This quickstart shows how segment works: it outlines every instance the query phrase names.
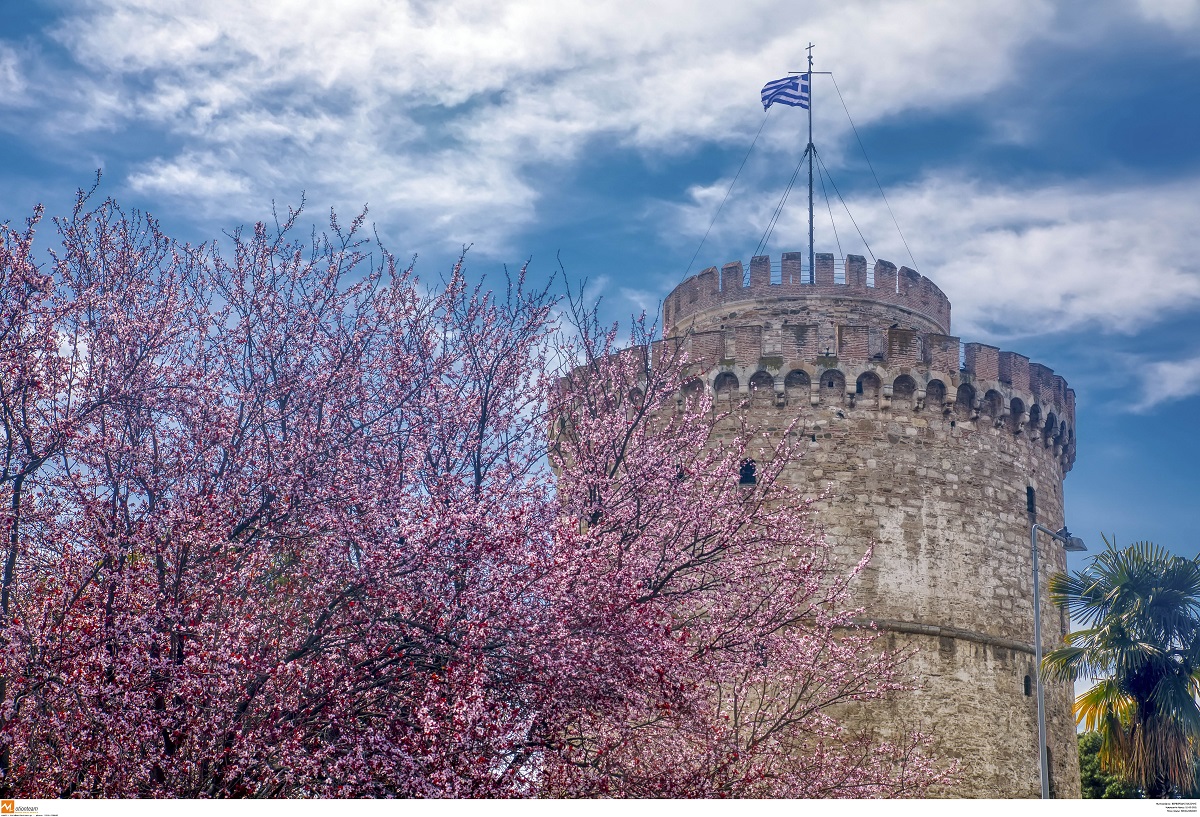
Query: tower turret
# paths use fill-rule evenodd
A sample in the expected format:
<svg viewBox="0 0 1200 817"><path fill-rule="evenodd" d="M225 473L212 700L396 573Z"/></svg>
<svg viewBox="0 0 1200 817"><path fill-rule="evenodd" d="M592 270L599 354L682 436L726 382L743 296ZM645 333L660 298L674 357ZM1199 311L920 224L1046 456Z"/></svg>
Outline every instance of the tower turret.
<svg viewBox="0 0 1200 817"><path fill-rule="evenodd" d="M953 796L1032 797L1039 795L1038 738L1033 680L1033 592L1026 497L1032 488L1040 523L1055 529L1063 524L1062 482L1075 459L1075 394L1060 375L1018 353L979 343L963 343L951 333L949 300L933 282L910 269L851 255L841 262L819 253L809 277L798 253L784 253L777 264L764 256L707 269L683 282L663 301L665 336L685 345L695 383L712 390L720 410L732 410L725 433L736 434L743 414L763 428L792 428L807 439L808 454L791 465L785 477L812 498L822 497L818 514L836 558L849 569L874 542L874 555L856 590L855 602L883 633L888 647L912 650L911 667L922 688L848 716L883 733L917 730L930 734L941 753L962 759L964 780ZM1079 776L1069 687L1046 688L1052 787L1059 797L1079 797ZM1067 618L1042 598L1044 649L1056 647L1067 631ZM1058 542L1042 542L1043 576L1065 569L1065 556Z"/></svg>

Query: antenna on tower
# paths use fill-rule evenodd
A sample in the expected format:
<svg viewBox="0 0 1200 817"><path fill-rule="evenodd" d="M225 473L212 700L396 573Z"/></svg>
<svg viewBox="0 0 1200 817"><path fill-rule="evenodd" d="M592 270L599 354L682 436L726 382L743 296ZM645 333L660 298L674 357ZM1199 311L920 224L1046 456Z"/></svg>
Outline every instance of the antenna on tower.
<svg viewBox="0 0 1200 817"><path fill-rule="evenodd" d="M809 161L808 185L809 189L808 205L809 209L809 262L810 274L815 282L815 247L814 214L814 183L813 185L815 149L813 141L812 100L813 83L812 78L813 59L812 52L814 45L810 42L807 47L807 64L808 72L805 76L808 82L809 92L808 113L808 143L806 149Z"/></svg>
<svg viewBox="0 0 1200 817"><path fill-rule="evenodd" d="M789 74L800 74L800 81L806 86L805 105L808 111L808 140L805 152L809 165L808 180L809 274L815 282L815 230L814 207L814 171L816 152L813 137L812 97L813 93L813 78L815 74L829 74L833 72L813 72L813 56L812 52L815 45L811 42L806 46L807 56L807 72L789 72Z"/></svg>

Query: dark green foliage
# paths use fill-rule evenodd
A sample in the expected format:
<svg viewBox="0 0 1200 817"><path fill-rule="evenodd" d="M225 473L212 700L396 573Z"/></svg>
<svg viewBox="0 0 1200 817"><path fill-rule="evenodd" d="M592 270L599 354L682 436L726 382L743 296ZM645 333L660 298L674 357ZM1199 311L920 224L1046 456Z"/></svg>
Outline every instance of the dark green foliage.
<svg viewBox="0 0 1200 817"><path fill-rule="evenodd" d="M1102 740L1098 732L1087 732L1078 735L1079 744L1082 797L1086 799L1126 799L1143 797L1141 792L1134 786L1103 770L1100 763L1099 752Z"/></svg>
<svg viewBox="0 0 1200 817"><path fill-rule="evenodd" d="M1043 666L1050 680L1075 681L1083 677L1097 679L1096 685L1078 697L1074 711L1087 730L1097 732L1099 743L1097 757L1104 769L1132 782L1153 798L1192 792L1196 787L1196 748L1200 743L1200 602L1200 561L1181 558L1145 541L1121 548L1105 539L1106 546L1083 571L1053 576L1049 586L1051 598L1086 627L1069 635L1067 645L1047 654Z"/></svg>

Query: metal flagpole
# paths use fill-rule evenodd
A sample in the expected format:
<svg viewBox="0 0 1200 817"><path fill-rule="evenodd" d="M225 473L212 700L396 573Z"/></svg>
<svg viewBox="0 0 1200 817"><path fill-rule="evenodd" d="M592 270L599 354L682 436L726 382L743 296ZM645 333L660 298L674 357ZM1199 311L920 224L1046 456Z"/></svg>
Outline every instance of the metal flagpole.
<svg viewBox="0 0 1200 817"><path fill-rule="evenodd" d="M808 73L806 77L809 87L808 110L808 143L806 151L809 159L808 188L809 230L809 257L810 281L815 284L814 214L814 174L815 152L813 141L812 101L814 86L812 70L813 66L813 60L812 53L813 45L810 41L807 47L808 57Z"/></svg>

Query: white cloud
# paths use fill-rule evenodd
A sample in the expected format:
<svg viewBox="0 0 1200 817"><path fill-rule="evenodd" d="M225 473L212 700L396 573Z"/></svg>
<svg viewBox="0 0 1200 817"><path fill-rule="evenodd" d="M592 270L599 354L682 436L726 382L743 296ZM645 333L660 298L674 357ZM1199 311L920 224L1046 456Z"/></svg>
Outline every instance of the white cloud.
<svg viewBox="0 0 1200 817"><path fill-rule="evenodd" d="M1082 182L1045 187L1007 187L947 176L933 176L891 193L888 198L923 272L945 291L953 306L953 331L970 340L999 341L1025 335L1074 330L1135 333L1155 323L1163 315L1200 304L1200 266L1190 242L1200 215L1195 178L1165 185L1100 190ZM912 266L882 201L876 196L850 200L849 207L877 257ZM731 236L757 235L778 199L765 196L728 205L710 242L719 251L731 247ZM691 206L667 209L660 216L682 235L702 236L728 181L695 191ZM807 208L795 200L781 218L768 252L776 257L781 250L801 250L807 242ZM867 254L844 213L834 210L844 251ZM817 249L837 252L823 205L818 200ZM705 249L695 268L732 260Z"/></svg>
<svg viewBox="0 0 1200 817"><path fill-rule="evenodd" d="M26 84L21 69L20 60L16 51L3 43L0 43L0 104L17 104L23 101Z"/></svg>
<svg viewBox="0 0 1200 817"><path fill-rule="evenodd" d="M1143 412L1163 403L1200 394L1200 355L1188 359L1173 361L1160 361L1142 365L1139 369L1142 379L1143 399L1132 407L1134 411Z"/></svg>
<svg viewBox="0 0 1200 817"><path fill-rule="evenodd" d="M533 170L572 161L595 137L643 151L679 151L699 141L742 143L758 124L757 91L763 81L802 64L804 41L815 40L820 65L837 67L847 101L865 122L914 106L934 108L979 95L1008 81L1018 49L1047 28L1054 14L1050 0L1015 0L1005 5L907 0L886 4L824 0L807 4L801 16L789 0L758 0L737 4L683 0L584 2L457 0L451 3L293 0L233 5L215 0L95 0L67 13L54 34L85 68L85 76L61 77L59 94L70 102L57 124L59 132L146 125L169 134L176 155L163 155L133 172L134 181L148 191L160 180L206 209L237 212L240 200L292 196L304 187L312 198L357 206L368 199L377 218L413 225L416 240L496 242L501 253L509 236L537 218ZM224 172L188 173L185 166L197 155L220 156ZM777 128L765 136L778 143L793 136Z"/></svg>
<svg viewBox="0 0 1200 817"><path fill-rule="evenodd" d="M1184 30L1196 26L1200 21L1200 0L1138 0L1138 6L1141 13L1148 19L1155 22L1163 23L1176 30Z"/></svg>
<svg viewBox="0 0 1200 817"><path fill-rule="evenodd" d="M82 71L48 70L36 90L48 113L47 132L63 141L93 132L143 128L166 138L157 156L130 172L134 187L191 198L197 210L249 217L242 204L299 195L353 209L368 201L377 220L407 226L406 242L454 247L466 240L496 255L509 254L511 237L538 219L538 179L577 159L596 138L650 155L688 150L701 142L744 145L759 122L757 90L766 79L803 67L804 43L817 42L818 68L836 68L847 103L864 124L915 109L937 110L985 95L1013 79L1025 47L1035 41L1098 37L1134 14L1179 28L1197 15L1190 0L1140 0L1139 10L1103 2L1085 15L1107 22L1095 29L1061 24L1064 9L1050 0L968 3L957 0L810 0L799 14L792 0L748 0L739 4L691 0L470 0L387 2L376 0L281 0L233 4L220 0L92 0L66 5L53 35L82 65ZM846 125L828 88L819 88L818 123L834 160ZM797 135L789 123L773 122L764 134L764 149L791 149ZM23 80L9 51L0 51L0 100ZM996 138L1022 140L1022 124L997 112ZM196 156L220 157L202 173L190 168Z"/></svg>
<svg viewBox="0 0 1200 817"><path fill-rule="evenodd" d="M198 196L203 203L216 199L242 198L249 189L247 178L226 170L227 163L212 153L186 153L171 160L156 159L148 163L143 170L134 173L129 180L134 190L166 196Z"/></svg>

